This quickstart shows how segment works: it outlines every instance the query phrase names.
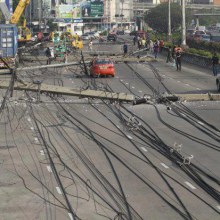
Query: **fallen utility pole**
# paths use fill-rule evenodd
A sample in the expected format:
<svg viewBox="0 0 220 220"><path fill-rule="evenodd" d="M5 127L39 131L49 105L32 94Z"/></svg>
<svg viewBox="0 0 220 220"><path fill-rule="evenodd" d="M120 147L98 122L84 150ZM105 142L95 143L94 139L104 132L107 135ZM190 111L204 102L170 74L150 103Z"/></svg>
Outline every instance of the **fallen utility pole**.
<svg viewBox="0 0 220 220"><path fill-rule="evenodd" d="M220 99L220 94L215 94L208 93L204 94L179 94L163 95L159 100L159 102L165 102L170 101L174 102L179 101L211 101L219 101Z"/></svg>
<svg viewBox="0 0 220 220"><path fill-rule="evenodd" d="M53 86L54 85L41 84L40 89L37 83L21 83L16 81L14 85L14 90L20 90L31 91L41 93L47 93L65 95L73 96L77 96L80 98L85 98L85 97L89 98L106 99L116 101L118 101L133 102L134 98L134 96L130 94L124 93L117 93L104 91L90 90L86 90L74 89L69 87ZM0 88L5 89L9 88L9 81L0 81Z"/></svg>

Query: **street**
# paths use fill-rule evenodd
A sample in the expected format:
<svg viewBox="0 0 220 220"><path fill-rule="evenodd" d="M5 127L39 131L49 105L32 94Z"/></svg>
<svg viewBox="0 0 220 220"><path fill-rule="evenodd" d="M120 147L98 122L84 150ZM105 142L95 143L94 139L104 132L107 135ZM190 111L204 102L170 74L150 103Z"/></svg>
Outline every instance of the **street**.
<svg viewBox="0 0 220 220"><path fill-rule="evenodd" d="M36 93L27 91L14 91L13 97L5 99L7 90L1 89L1 104L0 162L1 166L0 185L0 219L5 220L19 219L66 220L80 219L93 220L113 219L133 220L137 219L150 220L178 220L183 219L216 220L220 219L220 173L219 169L220 143L220 101L168 102L156 102L163 94L216 93L215 78L209 70L204 69L184 63L181 72L176 70L171 64L167 64L164 56L160 55L156 61L149 62L115 63L116 77L93 78L85 74L83 68L78 65L74 66L19 72L19 78L27 82L38 80L46 84L63 86L83 90L87 89L131 94L136 98L147 96L151 97L153 101L146 104L135 105L131 103L89 98L84 98L46 93L40 94L40 103ZM94 45L94 51L113 51L117 54L122 53L120 44L97 44ZM45 63L36 61L32 62L24 62L23 66L30 66L45 65ZM129 52L134 50L131 37L125 36L121 39L129 42ZM11 75L0 75L0 80L9 80ZM76 59L80 60L80 54L75 54ZM153 56L148 52L148 56Z"/></svg>

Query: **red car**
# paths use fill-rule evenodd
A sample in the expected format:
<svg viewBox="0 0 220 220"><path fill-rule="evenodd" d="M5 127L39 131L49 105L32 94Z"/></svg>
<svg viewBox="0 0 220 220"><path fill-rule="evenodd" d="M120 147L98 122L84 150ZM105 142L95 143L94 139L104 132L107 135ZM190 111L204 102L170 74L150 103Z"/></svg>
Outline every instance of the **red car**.
<svg viewBox="0 0 220 220"><path fill-rule="evenodd" d="M108 58L95 58L91 63L90 71L90 75L94 77L101 76L106 76L111 75L113 78L115 75L115 71L114 64L112 60Z"/></svg>

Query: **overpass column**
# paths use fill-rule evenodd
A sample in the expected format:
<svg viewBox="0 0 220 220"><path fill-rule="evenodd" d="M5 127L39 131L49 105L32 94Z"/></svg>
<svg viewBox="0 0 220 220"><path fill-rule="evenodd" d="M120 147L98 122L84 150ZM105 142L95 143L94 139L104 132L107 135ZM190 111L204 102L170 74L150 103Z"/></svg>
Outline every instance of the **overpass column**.
<svg viewBox="0 0 220 220"><path fill-rule="evenodd" d="M182 0L182 45L184 45L185 47L186 43L186 29L185 14L185 0Z"/></svg>

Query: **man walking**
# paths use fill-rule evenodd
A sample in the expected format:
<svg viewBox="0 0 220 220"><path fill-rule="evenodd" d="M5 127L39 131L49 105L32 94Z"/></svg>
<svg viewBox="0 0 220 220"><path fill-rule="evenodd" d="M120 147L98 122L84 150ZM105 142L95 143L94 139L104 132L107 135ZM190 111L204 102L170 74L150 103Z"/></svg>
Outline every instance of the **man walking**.
<svg viewBox="0 0 220 220"><path fill-rule="evenodd" d="M215 76L217 76L218 72L219 59L216 53L216 51L213 55L212 60L213 74Z"/></svg>
<svg viewBox="0 0 220 220"><path fill-rule="evenodd" d="M181 71L181 51L179 50L177 50L176 55L176 65L177 71Z"/></svg>

